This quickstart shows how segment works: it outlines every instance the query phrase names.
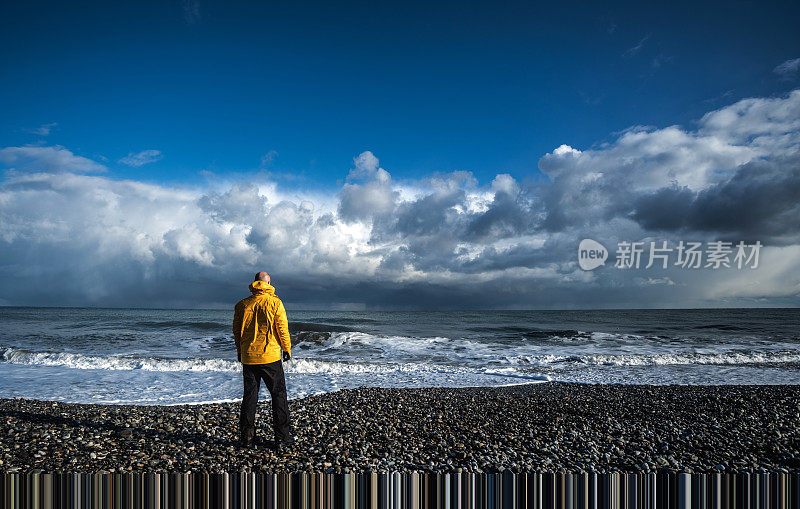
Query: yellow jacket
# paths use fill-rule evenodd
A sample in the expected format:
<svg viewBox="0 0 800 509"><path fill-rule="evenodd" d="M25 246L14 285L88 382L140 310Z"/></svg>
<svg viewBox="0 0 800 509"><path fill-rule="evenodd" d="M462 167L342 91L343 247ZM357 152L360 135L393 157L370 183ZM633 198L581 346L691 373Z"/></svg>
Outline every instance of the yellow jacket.
<svg viewBox="0 0 800 509"><path fill-rule="evenodd" d="M236 304L233 322L233 333L237 349L238 360L244 364L265 364L281 360L281 348L291 355L291 344L286 313L283 303L275 294L274 287L262 281L255 281L248 287L253 295L240 301Z"/></svg>

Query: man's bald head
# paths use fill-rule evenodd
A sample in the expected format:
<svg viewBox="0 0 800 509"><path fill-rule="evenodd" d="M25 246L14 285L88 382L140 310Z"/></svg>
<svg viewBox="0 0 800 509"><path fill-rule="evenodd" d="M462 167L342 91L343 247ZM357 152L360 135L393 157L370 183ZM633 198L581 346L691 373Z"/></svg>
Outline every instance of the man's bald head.
<svg viewBox="0 0 800 509"><path fill-rule="evenodd" d="M255 277L254 281L261 281L265 282L269 285L271 283L271 279L269 274L267 272L261 271L256 274Z"/></svg>

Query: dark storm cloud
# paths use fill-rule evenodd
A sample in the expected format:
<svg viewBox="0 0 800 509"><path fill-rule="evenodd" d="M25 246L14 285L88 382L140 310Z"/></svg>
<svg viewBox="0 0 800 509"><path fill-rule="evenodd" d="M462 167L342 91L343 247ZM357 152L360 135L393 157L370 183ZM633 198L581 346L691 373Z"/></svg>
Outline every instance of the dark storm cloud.
<svg viewBox="0 0 800 509"><path fill-rule="evenodd" d="M389 223L380 225L384 229L388 228L392 234L404 237L446 236L450 233L454 233L463 228L461 215L453 208L465 202L465 190L457 188L441 192L436 192L422 197L414 201L403 203L396 208L393 215L394 220Z"/></svg>
<svg viewBox="0 0 800 509"><path fill-rule="evenodd" d="M742 166L730 180L700 192L692 205L687 221L689 228L697 230L740 233L747 236L764 235L770 238L790 236L795 242L800 231L800 157L794 156L771 161L752 162Z"/></svg>
<svg viewBox="0 0 800 509"><path fill-rule="evenodd" d="M472 218L466 231L466 238L479 241L493 240L518 236L533 231L538 221L534 197L518 191L515 184L513 189L501 189L496 192L493 200L486 211L476 215Z"/></svg>
<svg viewBox="0 0 800 509"><path fill-rule="evenodd" d="M635 199L633 217L642 227L648 230L663 230L672 231L681 229L685 226L690 206L696 198L696 193L685 187L670 186L648 194L644 194Z"/></svg>
<svg viewBox="0 0 800 509"><path fill-rule="evenodd" d="M640 197L636 203L633 216L645 229L674 231L678 230L737 234L743 238L756 238L769 241L797 241L797 235L800 231L800 157L792 156L770 161L756 161L740 166L730 179L697 192L684 188L665 188Z"/></svg>

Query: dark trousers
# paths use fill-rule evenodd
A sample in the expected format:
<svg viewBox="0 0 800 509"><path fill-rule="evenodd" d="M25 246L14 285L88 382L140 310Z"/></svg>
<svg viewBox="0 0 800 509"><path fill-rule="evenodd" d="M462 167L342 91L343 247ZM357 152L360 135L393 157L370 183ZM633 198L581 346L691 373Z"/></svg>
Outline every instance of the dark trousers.
<svg viewBox="0 0 800 509"><path fill-rule="evenodd" d="M279 360L274 362L266 364L251 365L243 364L243 376L244 388L239 425L242 436L247 430L255 430L255 415L260 383L262 379L271 395L271 403L273 418L273 428L276 441L284 441L289 437L290 431L286 386L282 362Z"/></svg>

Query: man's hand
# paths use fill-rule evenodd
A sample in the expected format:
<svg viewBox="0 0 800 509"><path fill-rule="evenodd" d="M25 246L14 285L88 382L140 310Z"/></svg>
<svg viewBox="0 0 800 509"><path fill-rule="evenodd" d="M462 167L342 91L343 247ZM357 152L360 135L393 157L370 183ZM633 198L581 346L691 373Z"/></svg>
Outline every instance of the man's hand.
<svg viewBox="0 0 800 509"><path fill-rule="evenodd" d="M291 358L291 356L288 352L284 351L283 354L283 360L284 362L288 362Z"/></svg>

